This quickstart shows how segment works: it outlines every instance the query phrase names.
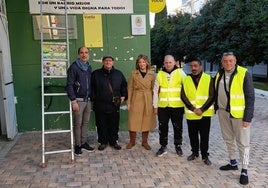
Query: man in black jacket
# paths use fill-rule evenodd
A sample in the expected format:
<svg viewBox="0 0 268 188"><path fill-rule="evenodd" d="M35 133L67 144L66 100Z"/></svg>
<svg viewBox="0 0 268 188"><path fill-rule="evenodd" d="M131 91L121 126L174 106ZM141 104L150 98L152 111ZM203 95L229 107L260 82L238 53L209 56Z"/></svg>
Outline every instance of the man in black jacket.
<svg viewBox="0 0 268 188"><path fill-rule="evenodd" d="M97 70L92 73L92 91L93 109L95 112L95 117L97 129L98 137L98 142L100 143L99 150L104 150L108 144L114 148L120 151L121 147L117 142L118 138L119 124L119 120L120 116L119 111L120 104L127 99L127 83L125 78L121 71L118 70L113 67L114 63L114 57L107 55L102 58L103 67ZM117 100L117 105L115 104Z"/></svg>
<svg viewBox="0 0 268 188"><path fill-rule="evenodd" d="M85 47L80 47L78 50L78 57L74 63L68 68L67 75L67 84L66 88L67 90L67 94L72 104L72 108L74 112L74 120L75 118L74 127L75 149L74 153L78 156L82 154L82 150L85 150L91 152L95 150L87 143L87 128L90 116L91 108L90 96L91 92L91 75L92 69L90 64L88 60L89 58L89 50Z"/></svg>

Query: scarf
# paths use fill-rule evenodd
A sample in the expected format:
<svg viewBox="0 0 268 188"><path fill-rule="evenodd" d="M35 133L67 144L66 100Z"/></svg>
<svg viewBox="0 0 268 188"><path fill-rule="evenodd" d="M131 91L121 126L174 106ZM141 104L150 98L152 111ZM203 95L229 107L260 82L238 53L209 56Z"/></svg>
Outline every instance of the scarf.
<svg viewBox="0 0 268 188"><path fill-rule="evenodd" d="M76 63L81 70L87 71L90 66L90 65L88 61L85 63L83 63L79 58L78 60L77 58Z"/></svg>

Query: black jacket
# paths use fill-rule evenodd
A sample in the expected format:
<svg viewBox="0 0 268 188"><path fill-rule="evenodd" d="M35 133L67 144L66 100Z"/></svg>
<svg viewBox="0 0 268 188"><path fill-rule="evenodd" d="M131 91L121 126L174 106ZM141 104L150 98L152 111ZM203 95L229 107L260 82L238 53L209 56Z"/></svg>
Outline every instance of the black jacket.
<svg viewBox="0 0 268 188"><path fill-rule="evenodd" d="M114 111L115 109L112 101L114 96L119 97L120 97L124 96L126 101L127 99L127 83L125 78L122 72L114 68L113 68L109 71L105 69L102 67L103 68L94 71L93 70L91 84L92 82L92 96L91 98L93 102L93 109L94 111L98 111L106 113L110 113ZM109 81L110 83L113 91L112 92L109 86Z"/></svg>
<svg viewBox="0 0 268 188"><path fill-rule="evenodd" d="M91 93L91 75L92 69L90 65L87 71L80 69L76 63L75 61L68 69L67 74L67 82L66 86L67 94L70 100L73 101L77 99L75 98L81 98L85 99L86 102L89 97L90 97Z"/></svg>

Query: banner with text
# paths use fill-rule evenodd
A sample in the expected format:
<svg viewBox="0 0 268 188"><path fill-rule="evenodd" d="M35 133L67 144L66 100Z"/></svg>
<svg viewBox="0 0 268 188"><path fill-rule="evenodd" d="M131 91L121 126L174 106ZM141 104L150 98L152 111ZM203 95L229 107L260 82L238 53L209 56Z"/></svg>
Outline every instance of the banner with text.
<svg viewBox="0 0 268 188"><path fill-rule="evenodd" d="M132 14L133 12L133 0L67 0L67 4L66 6L68 15L69 14L123 14ZM29 10L31 14L40 14L40 6L42 1L42 12L49 13L60 14L64 14L65 12L65 1L61 0L29 0Z"/></svg>

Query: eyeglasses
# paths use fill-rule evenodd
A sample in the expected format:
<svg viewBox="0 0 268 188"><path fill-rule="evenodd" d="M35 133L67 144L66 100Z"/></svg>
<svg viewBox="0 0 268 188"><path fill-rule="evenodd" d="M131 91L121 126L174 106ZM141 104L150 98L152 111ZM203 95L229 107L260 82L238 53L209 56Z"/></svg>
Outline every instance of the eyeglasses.
<svg viewBox="0 0 268 188"><path fill-rule="evenodd" d="M233 55L235 54L232 52L224 52L222 56Z"/></svg>

